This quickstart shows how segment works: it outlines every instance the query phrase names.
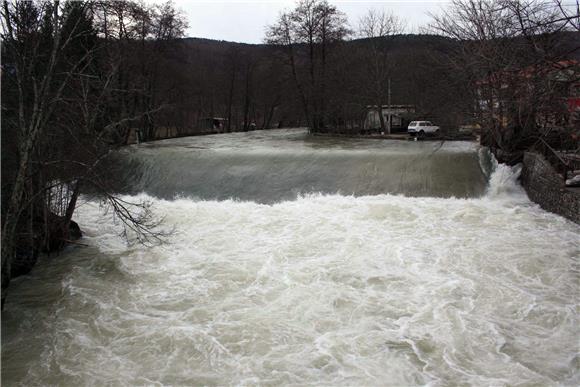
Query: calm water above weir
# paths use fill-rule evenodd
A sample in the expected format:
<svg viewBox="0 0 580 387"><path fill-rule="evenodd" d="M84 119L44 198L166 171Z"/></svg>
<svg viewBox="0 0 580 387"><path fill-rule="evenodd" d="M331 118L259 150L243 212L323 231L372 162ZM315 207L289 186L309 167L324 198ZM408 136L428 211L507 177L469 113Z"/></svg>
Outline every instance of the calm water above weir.
<svg viewBox="0 0 580 387"><path fill-rule="evenodd" d="M70 248L58 257L44 258L29 276L14 280L2 319L2 385L364 385L580 385L578 336L580 227L531 203L516 181L518 170L495 164L473 144L311 138L301 129L174 139L125 149L122 160L132 167L125 192L127 200L150 200L155 211L174 232L166 245L156 247L128 246L119 235L120 225L93 200L85 198L77 213L88 247Z"/></svg>

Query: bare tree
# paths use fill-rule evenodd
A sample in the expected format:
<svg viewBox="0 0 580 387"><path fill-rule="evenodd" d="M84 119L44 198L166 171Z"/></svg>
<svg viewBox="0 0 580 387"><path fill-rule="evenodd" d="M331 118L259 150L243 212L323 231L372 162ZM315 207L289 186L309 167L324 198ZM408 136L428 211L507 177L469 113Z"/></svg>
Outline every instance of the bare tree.
<svg viewBox="0 0 580 387"><path fill-rule="evenodd" d="M15 242L18 225L23 209L22 205L26 200L27 182L34 156L34 150L45 132L49 120L62 96L64 90L71 80L73 74L83 70L88 54L71 65L67 74L58 76L58 63L62 60L61 55L74 38L83 33L74 26L67 35L63 35L62 8L57 4L43 3L37 7L34 3L23 2L9 3L4 0L2 12L3 46L6 53L4 63L8 62L12 68L18 101L16 116L12 124L16 133L18 148L18 164L10 196L3 214L2 241L2 276L3 298L11 276L11 268L15 252ZM39 66L38 59L45 54L48 60L45 66ZM42 53L44 41L50 44L50 50ZM40 33L43 27L47 34Z"/></svg>
<svg viewBox="0 0 580 387"><path fill-rule="evenodd" d="M556 109L554 103L561 100L551 72L558 71L559 63L572 51L576 50L578 45L569 50L562 46L562 32L574 27L574 18L562 13L564 9L560 3L552 3L532 0L526 1L500 0L489 1L479 0L454 0L448 10L439 15L433 16L434 21L431 25L433 31L456 40L459 48L449 57L449 62L455 70L467 75L473 89L477 91L475 110L485 130L486 143L508 151L525 146L541 134L539 116L541 112Z"/></svg>
<svg viewBox="0 0 580 387"><path fill-rule="evenodd" d="M388 101L390 104L390 78L393 66L393 59L389 57L390 45L393 37L404 32L404 22L393 13L371 9L368 13L361 18L359 22L358 34L360 38L366 39L365 46L362 52L363 61L367 76L366 89L366 93L370 102L376 106L376 111L379 117L381 130L390 133L391 127L391 123L390 118L388 129L382 111L383 104Z"/></svg>
<svg viewBox="0 0 580 387"><path fill-rule="evenodd" d="M158 223L152 218L148 203L128 204L111 193L107 172L101 167L113 149L124 142L118 137L118 129L128 122L136 122L144 115L153 111L137 112L132 116L124 109L118 115L110 114L119 100L134 98L130 89L120 89L119 74L123 67L122 56L106 55L111 42L99 38L100 32L112 39L116 29L120 37L129 33L125 15L113 23L108 16L125 12L127 8L118 3L4 1L1 12L2 34L3 89L2 142L3 161L7 160L14 168L10 171L2 164L2 303L11 277L32 266L39 248L49 250L58 248L71 239L71 220L82 187L92 186L100 192L126 226L136 232L142 241L156 239L162 235L152 228ZM98 30L94 21L98 9L106 16L106 30Z"/></svg>
<svg viewBox="0 0 580 387"><path fill-rule="evenodd" d="M325 126L327 91L327 80L329 60L333 46L342 40L349 32L345 15L327 2L318 0L303 0L298 2L293 11L282 13L276 23L268 28L266 39L268 43L280 46L284 49L294 82L299 94L308 125L312 131L322 130ZM304 56L306 64L303 69L299 64ZM304 47L304 53L300 48Z"/></svg>

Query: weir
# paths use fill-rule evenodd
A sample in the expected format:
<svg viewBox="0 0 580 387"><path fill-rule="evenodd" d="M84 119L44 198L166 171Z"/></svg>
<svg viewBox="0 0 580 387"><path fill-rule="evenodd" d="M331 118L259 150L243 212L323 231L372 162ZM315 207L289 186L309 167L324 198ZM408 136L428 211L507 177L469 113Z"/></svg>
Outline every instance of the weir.
<svg viewBox="0 0 580 387"><path fill-rule="evenodd" d="M270 203L295 199L300 195L314 193L353 195L401 194L407 196L450 197L480 197L485 193L486 179L480 168L480 157L473 143L457 142L420 142L334 139L309 136L305 130L280 130L266 136L263 132L243 133L162 141L128 149L121 156L120 164L129 166L123 169L129 172L123 180L127 193L136 194L142 192L164 199L173 199L178 196L212 200L232 199Z"/></svg>
<svg viewBox="0 0 580 387"><path fill-rule="evenodd" d="M2 318L2 382L7 385L339 385L580 385L577 366L579 226L531 203L517 181L519 169L497 164L470 143L429 144L381 141L320 141L299 130L198 137L144 144L123 154L123 162L139 166L128 185L126 201L148 200L171 233L166 245L150 247L126 244L117 220L101 208L98 201L86 196L81 199L77 217L89 248L73 247L56 259L43 259L28 277L15 279Z"/></svg>

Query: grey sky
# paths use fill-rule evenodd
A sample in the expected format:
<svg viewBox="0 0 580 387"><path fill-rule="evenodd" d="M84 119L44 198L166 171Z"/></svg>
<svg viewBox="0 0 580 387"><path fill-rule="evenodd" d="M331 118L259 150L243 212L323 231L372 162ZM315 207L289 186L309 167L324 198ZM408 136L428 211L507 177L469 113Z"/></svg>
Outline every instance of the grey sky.
<svg viewBox="0 0 580 387"><path fill-rule="evenodd" d="M265 27L275 22L280 11L293 8L295 2L291 0L218 0L214 1L206 0L174 0L177 7L186 13L190 26L186 34L186 36L250 43L262 43L264 36ZM405 20L408 32L417 32L418 28L429 22L428 12L437 13L445 6L447 0L419 1L396 1L390 0L374 1L340 0L332 0L328 1L346 14L353 29L358 23L359 18L371 8L392 10L396 14Z"/></svg>

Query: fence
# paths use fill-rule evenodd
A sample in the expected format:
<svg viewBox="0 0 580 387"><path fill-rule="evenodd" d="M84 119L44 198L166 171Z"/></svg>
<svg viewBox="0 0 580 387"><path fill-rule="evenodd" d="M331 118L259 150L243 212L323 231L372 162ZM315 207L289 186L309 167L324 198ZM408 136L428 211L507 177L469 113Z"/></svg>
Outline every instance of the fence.
<svg viewBox="0 0 580 387"><path fill-rule="evenodd" d="M541 137L534 145L534 150L542 155L554 168L562 177L565 181L568 171L572 169L570 164L571 162L566 160Z"/></svg>

